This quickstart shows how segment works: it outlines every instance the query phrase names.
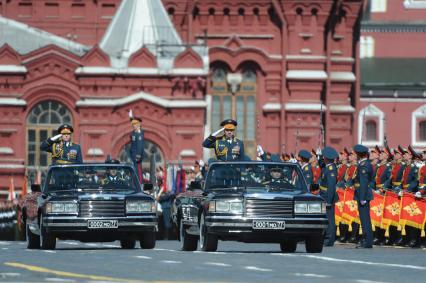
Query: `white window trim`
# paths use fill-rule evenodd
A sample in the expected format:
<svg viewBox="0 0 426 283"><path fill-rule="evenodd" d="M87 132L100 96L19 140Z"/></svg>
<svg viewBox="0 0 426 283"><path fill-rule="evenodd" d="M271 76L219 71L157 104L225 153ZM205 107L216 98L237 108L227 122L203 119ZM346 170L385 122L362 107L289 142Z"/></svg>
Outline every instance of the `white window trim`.
<svg viewBox="0 0 426 283"><path fill-rule="evenodd" d="M370 10L372 13L385 12L387 11L387 0L372 0L371 3L371 8ZM391 0L393 1L395 0Z"/></svg>
<svg viewBox="0 0 426 283"><path fill-rule="evenodd" d="M426 1L424 0L405 0L403 4L406 9L426 9Z"/></svg>
<svg viewBox="0 0 426 283"><path fill-rule="evenodd" d="M358 117L358 143L362 144L366 146L371 147L376 145L383 146L384 142L384 112L374 105L370 104L364 108L360 110ZM379 139L375 141L366 141L361 138L364 133L364 129L365 123L369 118L378 118L378 135Z"/></svg>
<svg viewBox="0 0 426 283"><path fill-rule="evenodd" d="M426 141L424 142L419 142L418 140L417 133L418 119L420 118L424 118L426 121L426 105L422 105L422 106L416 109L412 114L411 136L411 143L413 146L414 147L426 147Z"/></svg>

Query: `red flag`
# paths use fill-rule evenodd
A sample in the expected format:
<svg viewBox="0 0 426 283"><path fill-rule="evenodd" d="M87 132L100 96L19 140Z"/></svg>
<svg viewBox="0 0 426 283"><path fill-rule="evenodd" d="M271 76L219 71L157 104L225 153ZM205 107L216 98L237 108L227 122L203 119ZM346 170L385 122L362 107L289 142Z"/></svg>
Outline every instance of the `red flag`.
<svg viewBox="0 0 426 283"><path fill-rule="evenodd" d="M352 231L352 223L354 222L360 224L359 214L358 210L358 206L356 200L354 200L354 195L355 191L353 187L351 187L346 189L344 200L344 207L342 217L349 226L349 231Z"/></svg>
<svg viewBox="0 0 426 283"><path fill-rule="evenodd" d="M370 203L370 215L373 228L374 231L376 227L381 227L382 218L383 214L384 206L384 196L380 194L374 194L374 198Z"/></svg>
<svg viewBox="0 0 426 283"><path fill-rule="evenodd" d="M24 197L27 193L27 175L25 175L24 178L24 180L21 192L21 197Z"/></svg>
<svg viewBox="0 0 426 283"><path fill-rule="evenodd" d="M402 198L401 203L400 224L402 228L402 235L405 235L405 225L419 229L424 230L424 223L426 208L426 200L422 199L418 199L413 196L415 195L407 192L404 192Z"/></svg>
<svg viewBox="0 0 426 283"><path fill-rule="evenodd" d="M15 199L15 195L14 180L12 176L10 178L9 192L8 197L8 201L13 201Z"/></svg>
<svg viewBox="0 0 426 283"><path fill-rule="evenodd" d="M389 235L389 227L392 226L399 227L400 207L400 201L397 194L391 191L386 191L385 195L384 206L382 221L382 228L386 230L385 236L388 237Z"/></svg>
<svg viewBox="0 0 426 283"><path fill-rule="evenodd" d="M337 188L336 190L338 197L339 201L335 203L335 221L337 229L336 234L338 236L340 236L340 232L339 225L341 223L345 223L345 222L342 217L343 213L344 206L345 190L341 188Z"/></svg>

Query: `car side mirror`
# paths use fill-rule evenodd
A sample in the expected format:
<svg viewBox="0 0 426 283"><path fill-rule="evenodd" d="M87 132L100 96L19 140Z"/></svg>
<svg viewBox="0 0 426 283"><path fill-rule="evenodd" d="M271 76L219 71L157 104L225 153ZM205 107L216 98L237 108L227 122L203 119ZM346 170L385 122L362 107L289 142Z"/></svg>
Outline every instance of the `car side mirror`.
<svg viewBox="0 0 426 283"><path fill-rule="evenodd" d="M143 190L144 192L148 191L152 191L153 189L153 184L151 183L146 183L144 184L143 185Z"/></svg>

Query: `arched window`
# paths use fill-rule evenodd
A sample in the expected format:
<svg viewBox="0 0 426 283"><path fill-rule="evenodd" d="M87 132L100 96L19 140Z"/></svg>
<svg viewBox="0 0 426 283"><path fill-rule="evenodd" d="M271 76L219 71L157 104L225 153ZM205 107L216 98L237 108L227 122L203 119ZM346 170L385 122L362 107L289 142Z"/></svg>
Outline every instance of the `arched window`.
<svg viewBox="0 0 426 283"><path fill-rule="evenodd" d="M375 121L371 120L370 120L368 121L367 121L365 126L366 128L366 141L377 141L377 124Z"/></svg>
<svg viewBox="0 0 426 283"><path fill-rule="evenodd" d="M160 149L159 149L158 145L148 140L144 140L144 154L142 166L144 172L150 172L150 164L151 156L154 155L156 168L157 167L161 165L164 169L165 167L165 161L164 156ZM118 158L121 162L128 163L132 164L132 161L130 157L130 146L131 146L130 142L123 147L118 156Z"/></svg>
<svg viewBox="0 0 426 283"><path fill-rule="evenodd" d="M419 124L419 141L422 142L426 142L426 121L421 121Z"/></svg>
<svg viewBox="0 0 426 283"><path fill-rule="evenodd" d="M40 146L41 142L52 136L57 135L57 129L60 125L65 123L72 124L72 117L70 111L61 103L54 101L45 101L38 104L32 108L27 118L27 158L26 163L28 171L29 180L35 180L35 177L37 170L41 170L43 177L47 168L51 162L48 153L40 150Z"/></svg>
<svg viewBox="0 0 426 283"><path fill-rule="evenodd" d="M242 80L236 92L233 96L227 81L228 69L224 66L213 67L211 80L212 84L211 89L212 97L211 124L213 132L219 129L221 121L228 118L232 118L232 114L235 113L235 117L238 123L236 136L245 142L245 151L251 158L255 158L256 122L256 104L257 78L256 69L250 68L244 68L239 71L242 75Z"/></svg>

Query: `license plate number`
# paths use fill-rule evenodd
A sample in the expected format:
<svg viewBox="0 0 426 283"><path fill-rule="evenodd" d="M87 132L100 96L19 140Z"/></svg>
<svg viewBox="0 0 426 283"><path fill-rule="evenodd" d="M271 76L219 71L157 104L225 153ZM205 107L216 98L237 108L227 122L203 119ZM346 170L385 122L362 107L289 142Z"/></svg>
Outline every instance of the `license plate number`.
<svg viewBox="0 0 426 283"><path fill-rule="evenodd" d="M281 230L285 229L285 221L268 221L258 220L254 220L252 224L252 228L254 229L277 230Z"/></svg>
<svg viewBox="0 0 426 283"><path fill-rule="evenodd" d="M118 220L88 220L88 228L91 229L109 229L118 228Z"/></svg>

